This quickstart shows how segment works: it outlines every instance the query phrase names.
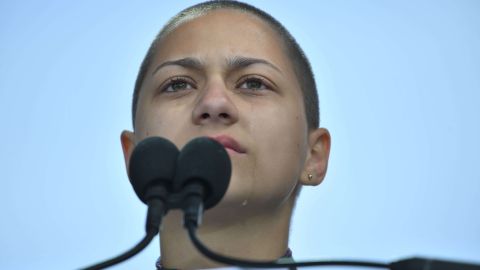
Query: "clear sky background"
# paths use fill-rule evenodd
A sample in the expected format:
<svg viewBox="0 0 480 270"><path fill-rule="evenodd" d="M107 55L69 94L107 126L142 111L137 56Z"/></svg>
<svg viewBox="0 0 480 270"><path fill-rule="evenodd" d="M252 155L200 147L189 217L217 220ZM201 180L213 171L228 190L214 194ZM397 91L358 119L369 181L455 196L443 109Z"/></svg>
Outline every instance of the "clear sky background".
<svg viewBox="0 0 480 270"><path fill-rule="evenodd" d="M297 259L322 259L343 258L388 261L415 255L480 262L480 1L455 0L371 1L249 1L273 15L291 31L310 58L318 84L321 110L321 126L328 128L333 136L329 172L323 184L315 188L305 188L297 205L291 233L291 247ZM143 237L146 207L136 198L126 175L119 137L122 129L131 129L131 94L139 66L153 37L169 18L196 1L0 1L0 22L0 269L76 269L111 257L129 248ZM139 256L113 269L151 269L159 253L158 238Z"/></svg>

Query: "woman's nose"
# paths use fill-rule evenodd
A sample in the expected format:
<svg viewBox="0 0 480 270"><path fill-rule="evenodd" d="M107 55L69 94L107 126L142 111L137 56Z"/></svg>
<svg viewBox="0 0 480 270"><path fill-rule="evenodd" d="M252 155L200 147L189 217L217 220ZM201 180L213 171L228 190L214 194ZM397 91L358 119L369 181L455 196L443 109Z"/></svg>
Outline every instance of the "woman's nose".
<svg viewBox="0 0 480 270"><path fill-rule="evenodd" d="M230 125L238 121L238 111L236 105L234 104L229 96L229 91L222 83L217 83L208 86L207 85L196 104L192 114L193 122L198 125L215 124Z"/></svg>

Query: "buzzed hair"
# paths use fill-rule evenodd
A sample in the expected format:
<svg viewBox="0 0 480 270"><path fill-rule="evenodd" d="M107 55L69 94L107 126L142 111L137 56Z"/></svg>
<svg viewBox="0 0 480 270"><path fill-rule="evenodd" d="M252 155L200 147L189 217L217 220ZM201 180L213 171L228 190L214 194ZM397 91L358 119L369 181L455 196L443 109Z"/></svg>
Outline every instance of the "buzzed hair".
<svg viewBox="0 0 480 270"><path fill-rule="evenodd" d="M135 128L135 119L140 91L147 72L153 60L156 51L163 38L183 23L202 16L212 11L220 9L227 9L234 10L251 14L259 18L273 28L283 42L288 56L292 64L297 79L302 91L307 124L309 131L318 128L319 124L319 107L318 96L314 76L309 62L303 51L294 38L283 25L269 14L251 5L236 1L218 0L216 1L209 1L198 4L185 9L169 20L156 37L149 48L140 68L135 84L132 103L132 120L134 130Z"/></svg>

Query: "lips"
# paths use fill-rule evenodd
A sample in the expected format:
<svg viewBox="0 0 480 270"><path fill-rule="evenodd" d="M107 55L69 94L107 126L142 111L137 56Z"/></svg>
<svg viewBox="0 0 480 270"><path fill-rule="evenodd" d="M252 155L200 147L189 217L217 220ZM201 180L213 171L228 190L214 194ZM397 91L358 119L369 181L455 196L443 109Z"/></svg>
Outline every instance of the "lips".
<svg viewBox="0 0 480 270"><path fill-rule="evenodd" d="M215 140L221 144L227 149L230 149L237 153L243 154L246 153L246 149L242 146L234 139L231 137L227 135L219 135L217 136L209 136L210 138Z"/></svg>

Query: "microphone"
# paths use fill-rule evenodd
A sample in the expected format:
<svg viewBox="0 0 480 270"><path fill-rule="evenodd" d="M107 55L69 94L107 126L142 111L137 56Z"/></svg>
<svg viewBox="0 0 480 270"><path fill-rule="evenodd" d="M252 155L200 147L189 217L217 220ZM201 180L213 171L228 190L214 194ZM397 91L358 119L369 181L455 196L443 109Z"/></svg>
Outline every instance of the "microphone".
<svg viewBox="0 0 480 270"><path fill-rule="evenodd" d="M172 188L172 183L176 169L176 164L179 151L175 145L166 139L159 137L149 137L140 142L135 148L131 156L129 166L129 176L133 189L141 201L148 205L146 228L147 234L152 233L157 234L163 217L167 211L167 203L168 195Z"/></svg>
<svg viewBox="0 0 480 270"><path fill-rule="evenodd" d="M161 222L168 209L167 206L167 201L175 173L176 164L179 151L173 143L165 139L158 137L149 137L138 143L131 155L129 165L129 178L135 192L141 201L148 205L147 219L146 224L146 235L136 246L120 255L116 257L83 269L84 270L99 270L119 263L132 257L144 249L158 233Z"/></svg>
<svg viewBox="0 0 480 270"><path fill-rule="evenodd" d="M275 261L252 261L221 255L209 249L197 237L196 230L200 224L203 210L211 208L220 202L227 190L231 175L231 163L228 154L220 143L207 137L201 137L191 140L180 152L172 142L159 137L150 137L140 142L135 148L131 156L129 166L129 176L133 189L141 201L148 205L146 228L147 235L136 246L120 255L104 262L85 268L83 270L96 270L105 268L129 259L145 248L158 233L162 219L169 209L181 208L184 212L184 225L194 246L205 256L211 259L225 264L238 266L264 268L322 266L351 266L390 269L391 270L480 270L480 265L419 258L413 258L390 263L358 261L316 261L287 263Z"/></svg>
<svg viewBox="0 0 480 270"><path fill-rule="evenodd" d="M230 181L231 173L231 161L223 145L213 139L205 137L199 137L192 140L184 146L178 157L177 168L177 174L173 182L173 190L177 193L183 194L183 200L182 207L184 211L184 220L185 224L192 224L196 227L201 223L201 219L204 209L209 209L218 204L226 192Z"/></svg>

